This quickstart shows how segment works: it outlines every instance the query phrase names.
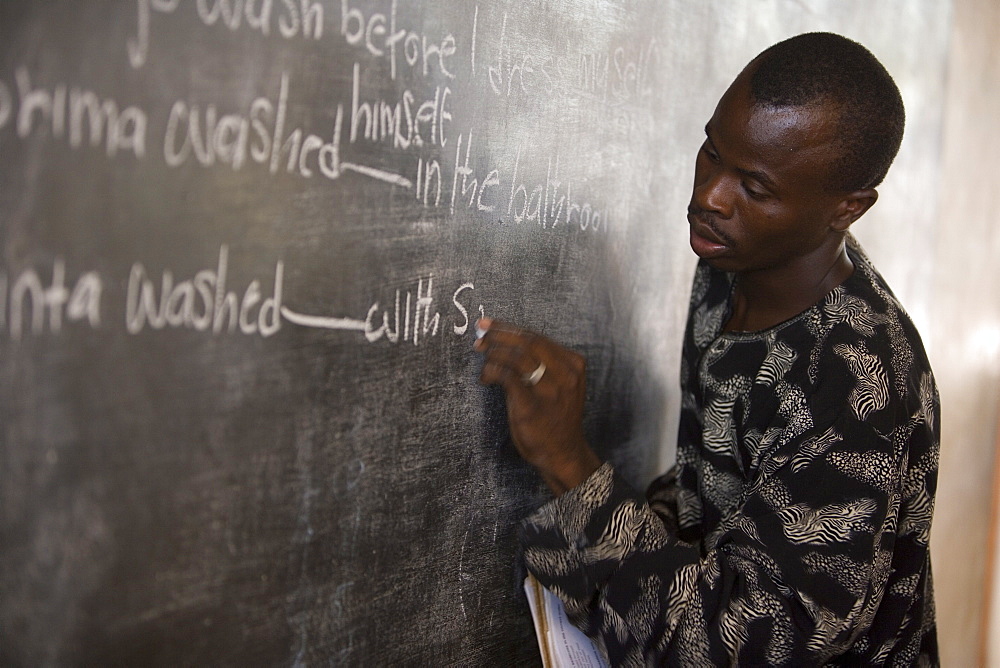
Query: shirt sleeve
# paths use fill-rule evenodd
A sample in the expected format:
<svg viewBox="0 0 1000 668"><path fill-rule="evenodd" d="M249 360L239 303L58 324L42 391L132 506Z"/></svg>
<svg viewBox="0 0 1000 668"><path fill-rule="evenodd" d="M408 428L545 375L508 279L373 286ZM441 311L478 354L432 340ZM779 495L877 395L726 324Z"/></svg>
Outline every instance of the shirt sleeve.
<svg viewBox="0 0 1000 668"><path fill-rule="evenodd" d="M526 565L536 578L562 600L572 621L596 641L614 665L645 665L651 662L690 665L750 664L795 665L823 663L847 650L869 623L882 598L892 559L900 500L901 472L892 439L883 438L845 408L834 424L820 431L808 430L771 453L758 480L743 489L725 490L739 505L702 543L708 549L682 542L668 527L671 515L637 494L608 463L581 485L545 505L522 525ZM895 564L901 568L913 568L919 578L919 564ZM658 497L670 496L661 484Z"/></svg>
<svg viewBox="0 0 1000 668"><path fill-rule="evenodd" d="M698 548L672 539L665 523L617 472L610 463L606 463L583 483L540 508L522 524L522 540L525 545L525 561L528 568L542 584L563 601L570 619L595 640L615 666L623 654L656 656L655 650L648 646L667 631L660 599L662 579L699 560ZM643 584L630 576L637 561L642 561L662 574Z"/></svg>

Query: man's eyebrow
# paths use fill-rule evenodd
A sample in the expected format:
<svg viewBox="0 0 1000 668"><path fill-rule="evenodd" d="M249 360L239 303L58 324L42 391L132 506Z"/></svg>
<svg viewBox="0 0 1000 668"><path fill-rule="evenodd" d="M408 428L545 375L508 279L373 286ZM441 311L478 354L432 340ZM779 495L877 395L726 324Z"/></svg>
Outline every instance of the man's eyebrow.
<svg viewBox="0 0 1000 668"><path fill-rule="evenodd" d="M764 172L745 169L737 167L734 170L742 176L751 178L757 181L763 186L771 190L776 190L777 186L770 176ZM712 138L712 134L710 130L710 122L705 125L704 132L709 143L717 152L717 148Z"/></svg>

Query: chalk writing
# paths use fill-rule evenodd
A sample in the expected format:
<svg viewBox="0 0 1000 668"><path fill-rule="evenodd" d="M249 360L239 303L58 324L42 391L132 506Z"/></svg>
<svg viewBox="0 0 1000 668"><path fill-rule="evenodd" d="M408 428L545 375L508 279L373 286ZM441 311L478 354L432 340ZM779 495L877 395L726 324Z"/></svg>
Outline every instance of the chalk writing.
<svg viewBox="0 0 1000 668"><path fill-rule="evenodd" d="M439 82L423 91L413 84L395 87L389 96L363 90L373 81L369 65L356 60L351 67L351 99L327 106L331 126L317 132L295 122L291 73L283 70L268 92L236 105L196 98L176 99L162 117L162 160L173 169L189 164L236 171L257 165L273 175L281 173L336 180L349 172L410 190L423 207L447 206L451 214L463 208L509 224L534 223L543 229L607 230L616 205L598 204L593 186L568 172L558 155L529 155L520 148L491 165L489 152L479 154L487 165L472 163L477 136L475 129L460 124L464 131L454 136L456 96L467 94ZM469 63L475 77L477 48L493 51L479 72L493 94L592 99L620 109L648 98L659 51L656 43L572 55L568 42L564 53L515 47L505 11L494 43L482 42L478 4L472 17ZM109 158L125 151L144 158L149 124L146 112L136 105L126 106L83 87L62 83L40 87L25 67L19 67L13 85L0 80L0 129L12 124L21 140L36 132L66 140L72 148L102 146ZM416 76L445 78L458 85L454 71L458 49L454 34L441 29L442 37L400 25L397 0L364 6L341 0L337 36L372 60L388 62L390 80L406 68ZM203 26L313 39L323 36L323 8L314 2L254 0L199 0L185 5L178 0L137 0L137 35L128 44L133 66L145 63L153 15L172 14L192 8ZM614 120L577 105L571 113L578 123L596 121L617 132L631 133L637 125L630 111ZM366 143L416 155L405 161L378 158L372 166L344 156L349 146L357 146L363 156ZM440 150L456 143L454 157Z"/></svg>
<svg viewBox="0 0 1000 668"><path fill-rule="evenodd" d="M660 60L660 49L655 39L639 46L617 47L610 51L598 52L539 54L528 49L516 50L508 36L508 15L504 13L495 52L486 69L486 79L492 92L497 96L509 97L515 94L556 96L568 99L581 98L594 100L614 105L647 101L653 93L653 73Z"/></svg>
<svg viewBox="0 0 1000 668"><path fill-rule="evenodd" d="M443 207L452 215L464 210L502 223L531 224L546 230L606 231L615 219L628 216L629 198L609 204L602 202L600 184L582 177L579 166L564 163L559 146L545 149L519 137L517 148L496 157L494 134L458 116L468 94L462 74L488 95L564 106L560 119L629 135L651 121L634 110L651 100L661 57L657 41L578 51L570 41L540 49L517 36L506 10L495 26L482 22L478 3L472 10L468 43L459 41L446 26L408 26L396 0L340 1L339 13L314 0L135 0L135 33L125 40L130 67L146 67L155 26L183 13L209 31L241 31L265 39L318 41L324 37L324 19L332 19L328 35L347 44L357 59L350 67L350 89L324 108L329 125L315 132L296 120L292 72L284 71L249 103L188 97L170 102L150 115L140 106L77 83L48 80L22 65L0 82L0 129L23 141L36 136L65 142L71 149L98 149L110 159L125 155L144 160L149 136L162 137L162 161L172 169L188 165L236 171L254 167L269 174L338 180L348 172L409 190L423 207ZM141 261L133 264L127 278L125 325L130 333L171 328L270 337L285 324L357 332L371 342L418 343L438 335L444 316L435 306L434 276L418 277L413 288L396 290L387 301L374 301L368 311L348 318L300 314L282 303L283 262L277 262L267 288L257 279L237 290L226 287L228 247L221 246L217 266L180 280L168 268L152 274ZM85 321L93 328L100 326L103 280L93 271L80 275L71 289L66 283L64 261L57 259L47 282L33 268L11 277L0 273L0 331L17 340L27 333L60 332L64 322ZM469 308L461 303L475 288L464 282L454 293L450 309L458 318L450 327L458 335L469 328ZM402 161L380 154L371 165L361 163L368 144L406 157ZM381 65L391 81L405 80L373 94ZM648 190L652 176L642 167L631 186Z"/></svg>
<svg viewBox="0 0 1000 668"><path fill-rule="evenodd" d="M554 172L551 158L549 159L545 183L530 184L517 180L522 150L518 148L511 180L511 187L507 207L507 214L515 223L534 222L544 227L553 227L561 223L570 226L576 226L583 230L601 230L607 226L607 215L605 211L593 205L588 201L579 202L572 197L572 182L565 183L565 191L559 194L563 184L559 177L559 162L557 158Z"/></svg>
<svg viewBox="0 0 1000 668"><path fill-rule="evenodd" d="M220 249L217 270L200 270L193 278L175 282L172 271L164 270L161 274L159 293L155 281L150 278L143 264L136 262L132 267L129 275L126 300L126 328L129 333L138 334L147 326L155 330L167 328L185 328L218 333L239 331L246 335L257 334L263 337L271 336L280 330L283 272L283 262L276 262L271 296L262 299L261 284L254 278L239 297L235 291L227 291L228 247L224 245Z"/></svg>
<svg viewBox="0 0 1000 668"><path fill-rule="evenodd" d="M215 268L197 271L189 278L178 280L171 269L163 269L154 277L142 262L134 262L129 270L125 298L125 327L128 334L137 335L147 330L188 329L217 335L234 333L271 337L280 331L284 322L303 327L358 332L369 342L410 343L416 347L441 333L443 317L437 306L434 275L417 278L415 288L396 289L387 307L379 301L373 302L363 318L320 316L300 313L284 304L284 261L276 261L269 287L254 278L241 290L229 289L229 246L221 245ZM0 331L17 341L26 334L61 333L64 323L85 321L93 329L100 328L104 281L96 271L83 272L76 279L71 290L67 284L65 261L58 257L53 263L50 280L44 281L35 268L24 269L10 281L7 273L0 269ZM471 282L464 282L453 292L450 305L454 312L450 330L457 336L465 335L471 326L469 300L476 286ZM473 310L485 318L485 307L479 303Z"/></svg>
<svg viewBox="0 0 1000 668"><path fill-rule="evenodd" d="M456 76L449 70L448 61L457 51L455 38L450 32L438 42L428 41L427 35L403 28L397 28L397 0L392 0L389 13L373 13L366 18L361 9L350 6L349 0L341 0L341 12L340 33L348 44L362 47L372 56L388 60L390 68L390 79L395 80L400 67L404 62L409 68L418 70L424 77L439 73L450 79Z"/></svg>
<svg viewBox="0 0 1000 668"><path fill-rule="evenodd" d="M373 343L383 340L393 344L410 343L415 346L439 334L442 320L441 312L435 309L434 278L431 274L425 278L418 278L415 290L396 289L389 307L383 307L380 301L373 302L364 318L316 316L299 313L286 306L282 306L281 315L291 323L301 326L363 333L368 342ZM474 288L473 282L461 284L452 297L452 305L461 318L452 327L453 334L461 336L469 329L469 310L458 298ZM482 315L486 311L481 303L477 308Z"/></svg>
<svg viewBox="0 0 1000 668"><path fill-rule="evenodd" d="M101 323L101 297L104 283L95 271L83 272L76 280L71 291L67 288L65 263L62 258L57 258L53 263L51 279L46 286L34 267L20 272L10 283L6 272L0 272L0 331L9 332L10 339L19 340L26 328L35 336L48 331L56 335L61 332L64 319L69 322L86 321L91 328L97 329Z"/></svg>
<svg viewBox="0 0 1000 668"><path fill-rule="evenodd" d="M13 98L7 85L0 79L0 129L9 121L12 116L14 107Z"/></svg>
<svg viewBox="0 0 1000 668"><path fill-rule="evenodd" d="M615 100L623 102L635 99L645 100L652 96L653 90L650 73L653 65L659 63L660 51L655 39L651 40L634 55L627 53L623 47L615 48L613 55L613 61L616 75L611 84L611 95Z"/></svg>
<svg viewBox="0 0 1000 668"><path fill-rule="evenodd" d="M450 88L439 86L435 88L433 97L424 101L414 110L416 103L414 94L409 90L404 90L399 101L394 104L381 100L370 102L360 100L360 64L354 63L353 74L350 142L357 142L360 136L370 141L375 142L391 139L393 147L405 149L411 146L420 147L427 144L444 146L447 141L445 134L445 124L453 119L448 107L448 99L451 94ZM405 131L402 125L405 118Z"/></svg>
<svg viewBox="0 0 1000 668"><path fill-rule="evenodd" d="M476 73L475 65L476 63L476 44L478 29L478 25L479 5L477 4L474 11L471 42L470 57L470 64L472 76L475 77Z"/></svg>
<svg viewBox="0 0 1000 668"><path fill-rule="evenodd" d="M266 165L272 175L282 171L310 178L317 172L330 180L338 179L344 171L352 171L379 180L408 188L412 187L410 180L389 171L341 160L341 141L344 111L338 104L330 140L326 140L297 127L290 130L286 127L289 89L289 74L281 73L277 102L262 96L254 99L243 113L233 113L220 116L215 104L207 104L204 109L196 103L178 100L171 107L164 135L163 153L166 164L177 168L193 159L203 166L210 167L218 162L238 171L248 160Z"/></svg>
<svg viewBox="0 0 1000 668"><path fill-rule="evenodd" d="M461 284L452 296L452 302L455 308L461 315L463 319L461 323L457 323L453 325L453 330L455 334L460 336L465 334L469 330L470 321L468 311L461 301L459 301L459 297L464 292L476 289L473 283L470 282ZM485 317L484 307L479 304L480 317Z"/></svg>
<svg viewBox="0 0 1000 668"><path fill-rule="evenodd" d="M147 115L141 108L131 105L124 107L110 97L101 97L92 91L61 83L56 84L50 89L33 86L28 68L17 67L15 74L17 95L15 100L7 85L0 82L0 130L13 119L18 139L25 139L36 133L45 133L54 139L65 139L73 150L87 145L97 147L103 144L107 155L112 158L120 151L131 151L136 158L143 158L146 152Z"/></svg>
<svg viewBox="0 0 1000 668"><path fill-rule="evenodd" d="M281 0L279 4L279 14L275 14L273 0L224 0L196 0L195 4L198 16L207 27L220 21L230 30L238 30L244 17L248 27L265 35L269 35L273 25L277 25L278 33L285 38L297 37L301 32L306 36L316 39L321 39L323 27L323 5L313 0Z"/></svg>
<svg viewBox="0 0 1000 668"><path fill-rule="evenodd" d="M272 174L281 169L283 154L287 157L284 169L289 172L295 172L308 177L314 173L310 165L311 153L316 152L316 165L325 176L333 179L340 175L337 166L340 120L335 124L333 141L327 142L311 133L304 138L301 127L285 133L288 91L288 74L281 75L277 105L265 97L254 98L245 114L227 114L219 118L216 106L209 103L202 112L198 104L178 100L171 108L164 137L164 159L170 167L181 166L193 156L202 166L209 166L218 161L238 170L247 160L248 156L255 162L268 165Z"/></svg>
<svg viewBox="0 0 1000 668"><path fill-rule="evenodd" d="M415 193L415 198L425 206L440 206L442 188L441 169L439 161L433 159L425 162L423 158L419 158L418 163Z"/></svg>
<svg viewBox="0 0 1000 668"><path fill-rule="evenodd" d="M265 36L275 33L286 39L300 37L318 41L323 35L323 6L315 0L197 0L194 4L198 17L205 26L213 26L218 23L233 31L239 30L244 26ZM175 13L180 4L180 0L137 0L137 26L136 35L128 39L126 45L129 63L135 69L143 67L147 61L153 12L165 14Z"/></svg>
<svg viewBox="0 0 1000 668"><path fill-rule="evenodd" d="M509 172L491 169L480 178L469 162L474 138L471 132L467 139L461 135L457 136L455 163L451 189L450 210L453 214L457 207L462 206L484 212L493 212L499 208L506 221L519 224L524 222L535 223L544 228L553 228L560 225L587 231L606 231L611 214L608 209L574 197L574 183L570 180L563 180L560 174L560 159L556 157L546 159L547 168L544 182L530 183L521 173L522 149L518 148L512 168ZM510 183L505 196L500 189L505 183Z"/></svg>
<svg viewBox="0 0 1000 668"><path fill-rule="evenodd" d="M523 93L528 93L536 72L535 66L537 61L528 53L513 55L510 51L507 38L507 14L504 13L496 56L487 69L488 81L494 93L500 96L510 96L514 91L519 90ZM553 83L547 67L551 59L547 59L545 63L540 63L537 72L546 79L545 88L546 92L551 92L553 88Z"/></svg>
<svg viewBox="0 0 1000 668"><path fill-rule="evenodd" d="M492 212L496 208L494 204L484 203L488 188L500 185L499 173L498 169L493 169L486 175L481 184L474 171L470 166L470 155L473 142L473 135L470 131L465 148L464 163L462 157L462 147L463 137L459 134L457 142L454 175L451 193L450 211L454 215L456 204L456 197L460 194L462 198L468 197L468 207L472 208L475 204L476 210L484 212ZM459 186L459 178L461 178L461 186ZM486 197L487 202L491 201Z"/></svg>

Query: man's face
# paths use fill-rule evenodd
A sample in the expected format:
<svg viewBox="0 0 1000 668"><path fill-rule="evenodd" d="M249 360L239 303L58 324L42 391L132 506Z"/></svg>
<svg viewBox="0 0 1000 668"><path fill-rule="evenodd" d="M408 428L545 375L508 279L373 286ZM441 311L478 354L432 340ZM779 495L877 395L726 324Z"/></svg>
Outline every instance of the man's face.
<svg viewBox="0 0 1000 668"><path fill-rule="evenodd" d="M706 139L697 156L694 187L689 207L690 241L693 251L718 269L737 272L790 268L831 239L833 215L843 196L827 188L830 165L839 156L833 144L836 116L825 106L777 109L752 105L748 70L742 73L723 96L706 127Z"/></svg>

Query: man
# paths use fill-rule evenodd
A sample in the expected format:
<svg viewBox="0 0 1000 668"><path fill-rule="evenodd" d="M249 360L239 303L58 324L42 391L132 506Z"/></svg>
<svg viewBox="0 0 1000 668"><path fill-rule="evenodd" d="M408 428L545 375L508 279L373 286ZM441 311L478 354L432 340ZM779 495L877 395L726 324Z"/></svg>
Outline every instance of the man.
<svg viewBox="0 0 1000 668"><path fill-rule="evenodd" d="M697 160L689 216L691 247L701 259L694 280L682 360L682 407L676 468L653 483L643 499L589 448L582 431L584 359L538 335L484 319L478 349L486 354L481 381L503 385L514 444L558 496L524 522L525 563L538 580L562 599L572 620L594 638L614 664L700 665L937 664L937 654L928 542L937 470L939 407L934 380L917 331L847 229L870 208L901 141L904 115L900 93L882 65L864 47L837 35L814 32L778 43L754 59L725 92L709 122Z"/></svg>

